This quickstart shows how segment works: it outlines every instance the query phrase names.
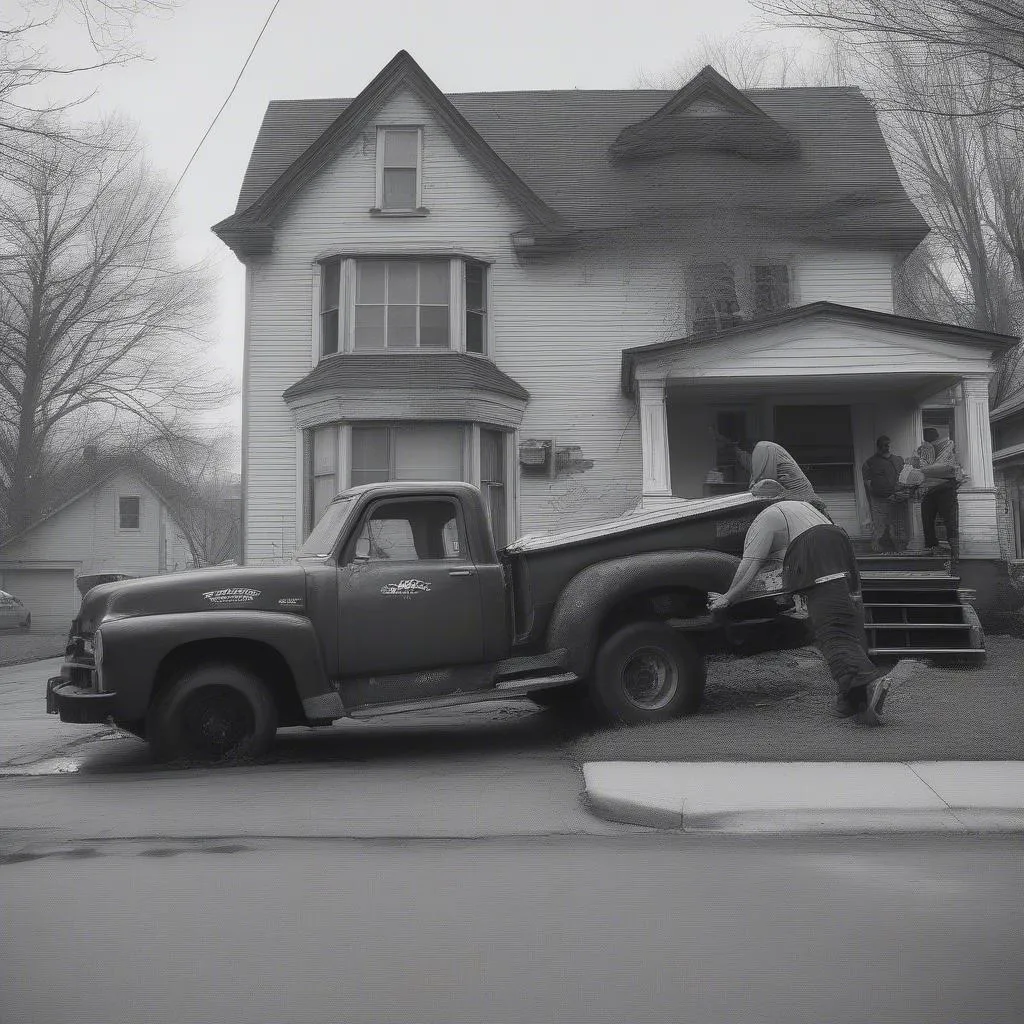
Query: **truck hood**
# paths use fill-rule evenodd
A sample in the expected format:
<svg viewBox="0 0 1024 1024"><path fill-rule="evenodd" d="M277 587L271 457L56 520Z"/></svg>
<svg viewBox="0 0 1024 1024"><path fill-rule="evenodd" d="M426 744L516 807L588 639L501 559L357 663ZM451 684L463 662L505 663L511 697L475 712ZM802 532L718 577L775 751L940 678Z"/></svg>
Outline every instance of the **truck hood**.
<svg viewBox="0 0 1024 1024"><path fill-rule="evenodd" d="M91 635L104 619L160 614L225 610L253 610L304 613L306 604L305 571L296 564L287 566L261 567L235 567L216 570L203 569L103 584L90 589L83 599L78 618L78 630L85 635Z"/></svg>

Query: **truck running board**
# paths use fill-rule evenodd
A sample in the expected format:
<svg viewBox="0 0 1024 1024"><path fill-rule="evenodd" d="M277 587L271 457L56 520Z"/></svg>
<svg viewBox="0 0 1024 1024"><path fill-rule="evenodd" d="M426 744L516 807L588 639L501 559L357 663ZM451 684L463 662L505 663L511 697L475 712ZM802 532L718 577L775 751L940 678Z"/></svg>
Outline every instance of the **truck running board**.
<svg viewBox="0 0 1024 1024"><path fill-rule="evenodd" d="M579 677L570 671L553 675L504 681L484 690L461 692L425 699L388 704L364 705L349 711L348 718L371 718L385 715L440 708L501 699L505 700L525 697L532 691L569 685L579 682Z"/></svg>

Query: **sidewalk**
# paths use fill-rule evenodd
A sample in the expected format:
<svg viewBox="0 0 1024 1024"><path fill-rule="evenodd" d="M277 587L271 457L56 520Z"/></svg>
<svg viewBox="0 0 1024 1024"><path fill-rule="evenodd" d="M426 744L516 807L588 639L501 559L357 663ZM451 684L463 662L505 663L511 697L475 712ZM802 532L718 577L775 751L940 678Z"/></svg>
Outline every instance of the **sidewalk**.
<svg viewBox="0 0 1024 1024"><path fill-rule="evenodd" d="M584 803L598 816L618 822L699 833L900 832L1024 832L1024 761L935 761L878 763L824 762L631 762L594 762L583 764L585 783Z"/></svg>

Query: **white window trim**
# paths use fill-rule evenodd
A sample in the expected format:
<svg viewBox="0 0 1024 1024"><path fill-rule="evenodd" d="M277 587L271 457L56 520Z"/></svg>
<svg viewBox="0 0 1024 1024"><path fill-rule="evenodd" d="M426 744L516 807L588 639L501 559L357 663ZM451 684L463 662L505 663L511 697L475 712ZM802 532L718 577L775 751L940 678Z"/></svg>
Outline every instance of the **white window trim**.
<svg viewBox="0 0 1024 1024"><path fill-rule="evenodd" d="M143 510L143 499L141 494L131 493L119 493L116 495L115 512L117 533L139 534L142 530ZM120 506L122 498L135 498L138 502L138 519L139 525L136 527L123 527L121 524Z"/></svg>
<svg viewBox="0 0 1024 1024"><path fill-rule="evenodd" d="M444 425L457 427L461 430L460 469L460 479L465 481L467 460L472 454L472 433L471 428L475 425L462 421L434 420L354 420L335 424L339 429L339 436L344 436L344 450L340 455L339 466L343 466L345 475L338 478L345 484L339 490L344 490L352 486L353 446L353 428L362 427L381 427L389 429L388 457L389 463L388 470L389 474L394 474L395 451L393 429L398 428L407 429L422 426ZM476 476L479 481L479 434L477 434L477 449ZM396 479L389 475L389 481Z"/></svg>
<svg viewBox="0 0 1024 1024"><path fill-rule="evenodd" d="M395 124L393 125L378 125L376 133L376 149L375 198L374 213L388 215L408 215L423 212L422 197L423 171L423 129L421 125ZM384 139L384 135L388 131L417 131L416 199L414 208L385 209L383 205Z"/></svg>

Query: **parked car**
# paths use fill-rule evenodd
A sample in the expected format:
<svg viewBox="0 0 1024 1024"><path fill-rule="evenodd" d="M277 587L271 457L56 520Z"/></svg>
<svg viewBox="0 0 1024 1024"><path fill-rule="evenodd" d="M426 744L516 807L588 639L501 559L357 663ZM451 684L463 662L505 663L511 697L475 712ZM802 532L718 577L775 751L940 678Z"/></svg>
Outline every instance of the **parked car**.
<svg viewBox="0 0 1024 1024"><path fill-rule="evenodd" d="M27 633L31 628L31 613L21 600L10 593L0 590L0 631L20 630Z"/></svg>
<svg viewBox="0 0 1024 1024"><path fill-rule="evenodd" d="M766 586L720 616L707 614L707 595L727 589L738 562L746 529L765 503L747 493L676 503L670 509L633 515L596 527L521 539L497 553L480 491L465 483L391 482L351 488L333 501L289 565L203 570L95 586L86 593L73 626L61 675L48 680L47 710L73 722L111 721L149 741L159 758L211 759L264 753L279 726L308 725L494 699L528 696L543 705L586 705L606 722L652 723L697 710L705 684L705 651L715 645L744 650L798 646L807 642L806 624L789 597Z"/></svg>

